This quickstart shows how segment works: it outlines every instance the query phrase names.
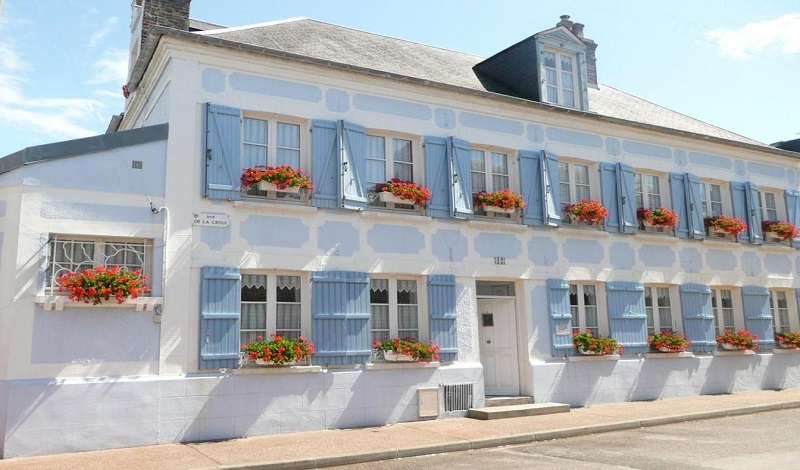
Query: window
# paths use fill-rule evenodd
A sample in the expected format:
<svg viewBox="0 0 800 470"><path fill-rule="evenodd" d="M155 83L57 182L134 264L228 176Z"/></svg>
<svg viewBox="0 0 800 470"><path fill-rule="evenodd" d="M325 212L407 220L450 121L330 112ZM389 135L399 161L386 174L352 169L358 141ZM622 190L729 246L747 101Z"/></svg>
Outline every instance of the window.
<svg viewBox="0 0 800 470"><path fill-rule="evenodd" d="M600 326L598 316L598 303L596 286L590 285L575 284L569 283L570 308L573 322L573 333L589 330L596 336L600 336Z"/></svg>
<svg viewBox="0 0 800 470"><path fill-rule="evenodd" d="M495 192L507 189L511 189L510 166L508 154L504 153L486 150L474 149L471 152L471 178L473 195L482 191L491 192ZM489 215L481 208L477 208L474 212L478 215ZM495 213L494 217L503 217L508 218L511 214L499 214Z"/></svg>
<svg viewBox="0 0 800 470"><path fill-rule="evenodd" d="M574 54L567 54L550 50L545 50L543 54L545 94L547 102L573 108L576 108L576 60Z"/></svg>
<svg viewBox="0 0 800 470"><path fill-rule="evenodd" d="M152 260L152 241L141 239L124 239L77 237L53 235L49 241L49 254L46 277L47 287L53 287L57 285L57 280L70 272L77 272L101 266L110 267L117 266L130 270L141 270L143 274L152 278L151 266Z"/></svg>
<svg viewBox="0 0 800 470"><path fill-rule="evenodd" d="M638 173L634 173L634 177L636 200L636 208L642 207L650 209L662 208L660 182L660 178L655 175Z"/></svg>
<svg viewBox="0 0 800 470"><path fill-rule="evenodd" d="M705 217L714 217L724 215L723 195L723 190L721 184L709 183L700 183L703 190L703 199L702 203L703 215Z"/></svg>
<svg viewBox="0 0 800 470"><path fill-rule="evenodd" d="M714 323L717 334L721 334L727 331L736 331L737 327L735 319L732 290L728 289L711 289L712 310L714 315Z"/></svg>
<svg viewBox="0 0 800 470"><path fill-rule="evenodd" d="M583 199L591 199L591 190L589 166L584 164L565 162L559 162L559 186L562 209L568 205L579 202Z"/></svg>
<svg viewBox="0 0 800 470"><path fill-rule="evenodd" d="M372 339L380 341L393 337L419 339L420 337L418 281L413 279L392 279L370 278L370 310Z"/></svg>
<svg viewBox="0 0 800 470"><path fill-rule="evenodd" d="M302 169L301 154L301 128L299 124L285 122L244 117L242 123L242 154L243 170L250 167L261 166L274 166L289 165L296 169ZM281 198L300 199L298 194L276 193L275 198ZM248 189L247 194L254 195L268 195L266 191L259 191L254 187Z"/></svg>
<svg viewBox="0 0 800 470"><path fill-rule="evenodd" d="M770 308L773 319L773 327L776 332L786 332L791 331L789 320L788 296L786 291L778 290L771 290L769 299L770 303Z"/></svg>
<svg viewBox="0 0 800 470"><path fill-rule="evenodd" d="M414 171L413 145L411 140L366 134L366 183L368 191L379 183L383 183L394 178L404 181L415 182ZM385 207L386 203L382 202L373 196L370 200L370 206ZM413 204L399 204L400 208L413 208Z"/></svg>
<svg viewBox="0 0 800 470"><path fill-rule="evenodd" d="M664 331L675 332L672 313L672 305L670 288L664 287L645 286L644 291L645 309L647 317L648 336L654 334Z"/></svg>
<svg viewBox="0 0 800 470"><path fill-rule="evenodd" d="M768 190L761 190L761 206L762 220L767 221L776 221L781 220L778 209L778 199L775 192Z"/></svg>
<svg viewBox="0 0 800 470"><path fill-rule="evenodd" d="M301 334L303 324L302 317L302 277L297 275L287 275L243 274L241 285L241 344L245 344L254 340L259 336L266 338L272 333L297 339Z"/></svg>

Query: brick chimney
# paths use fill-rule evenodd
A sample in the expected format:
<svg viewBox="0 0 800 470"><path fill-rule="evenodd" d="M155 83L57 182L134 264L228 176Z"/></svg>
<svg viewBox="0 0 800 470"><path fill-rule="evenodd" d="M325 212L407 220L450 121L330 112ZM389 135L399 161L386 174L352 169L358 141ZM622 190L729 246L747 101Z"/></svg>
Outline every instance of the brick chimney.
<svg viewBox="0 0 800 470"><path fill-rule="evenodd" d="M586 45L586 57L587 79L588 85L598 89L596 57L597 44L592 40L584 37L584 24L572 22L569 15L561 15L560 20L555 26L563 26L568 29Z"/></svg>
<svg viewBox="0 0 800 470"><path fill-rule="evenodd" d="M135 0L136 3L143 3L142 21L141 25L142 29L140 47L144 47L151 28L155 26L161 26L186 31L189 29L189 13L191 0Z"/></svg>

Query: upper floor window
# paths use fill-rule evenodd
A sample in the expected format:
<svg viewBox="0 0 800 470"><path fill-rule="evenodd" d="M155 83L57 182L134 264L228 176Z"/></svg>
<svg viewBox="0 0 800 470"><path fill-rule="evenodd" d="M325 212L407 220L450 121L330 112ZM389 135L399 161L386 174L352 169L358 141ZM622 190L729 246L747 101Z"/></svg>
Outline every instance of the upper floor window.
<svg viewBox="0 0 800 470"><path fill-rule="evenodd" d="M490 193L512 188L511 169L511 164L507 153L502 152L478 149L472 149L470 155L471 178L473 195L482 191L485 191ZM479 207L474 210L477 215L489 215L481 208ZM511 214L500 214L494 213L494 217L503 217L508 218Z"/></svg>
<svg viewBox="0 0 800 470"><path fill-rule="evenodd" d="M267 165L272 166L289 165L295 168L300 168L300 148L300 125L291 123L250 118L244 117L243 122L243 134L242 141L244 162L248 162L248 166ZM269 139L271 134L273 138Z"/></svg>
<svg viewBox="0 0 800 470"><path fill-rule="evenodd" d="M786 291L780 290L771 290L769 299L770 303L770 309L772 314L774 331L777 332L786 332L791 331L789 316L788 296Z"/></svg>
<svg viewBox="0 0 800 470"><path fill-rule="evenodd" d="M543 54L545 75L544 80L547 102L573 108L576 108L576 87L577 83L576 76L577 68L575 55L551 50L545 50Z"/></svg>
<svg viewBox="0 0 800 470"><path fill-rule="evenodd" d="M405 339L419 339L420 335L418 282L414 279L370 278L370 310L372 339L379 341L397 337Z"/></svg>
<svg viewBox="0 0 800 470"><path fill-rule="evenodd" d="M734 306L732 290L721 288L713 288L711 292L712 309L714 316L714 323L717 334L722 334L726 331L737 331L737 323L734 312Z"/></svg>
<svg viewBox="0 0 800 470"><path fill-rule="evenodd" d="M664 331L675 332L672 310L671 290L667 287L644 286L644 291L645 309L647 317L648 336L654 334Z"/></svg>
<svg viewBox="0 0 800 470"><path fill-rule="evenodd" d="M598 305L597 290L595 285L570 283L569 288L570 308L573 322L572 327L574 333L588 330L595 336L599 336L601 331L598 313Z"/></svg>
<svg viewBox="0 0 800 470"><path fill-rule="evenodd" d="M301 334L303 324L302 317L302 277L297 275L265 274L243 274L241 285L241 344L246 344L255 340L259 337L266 338L273 333L290 338L298 338Z"/></svg>
<svg viewBox="0 0 800 470"><path fill-rule="evenodd" d="M726 201L723 197L723 186L720 184L708 182L701 183L703 195L702 208L704 217L714 217L724 215L727 207Z"/></svg>
<svg viewBox="0 0 800 470"><path fill-rule="evenodd" d="M118 266L129 271L140 271L148 277L152 277L151 267L152 261L152 241L142 239L122 239L95 237L80 237L53 235L49 241L49 253L47 265L47 287L53 287L57 285L57 280L70 272L79 272L101 266L106 267Z"/></svg>
<svg viewBox="0 0 800 470"><path fill-rule="evenodd" d="M395 178L402 181L415 182L415 173L413 144L411 140L378 135L366 134L366 184L368 190L379 184ZM386 207L386 203L381 202L378 198L371 198L370 206ZM398 204L403 208L413 208L412 204Z"/></svg>
<svg viewBox="0 0 800 470"><path fill-rule="evenodd" d="M760 191L760 200L762 220L767 221L777 221L786 219L786 211L784 201L779 190L767 188L762 188Z"/></svg>
<svg viewBox="0 0 800 470"><path fill-rule="evenodd" d="M642 207L650 209L654 209L662 207L662 197L660 179L657 175L638 173L634 173L634 180L636 200L636 208Z"/></svg>

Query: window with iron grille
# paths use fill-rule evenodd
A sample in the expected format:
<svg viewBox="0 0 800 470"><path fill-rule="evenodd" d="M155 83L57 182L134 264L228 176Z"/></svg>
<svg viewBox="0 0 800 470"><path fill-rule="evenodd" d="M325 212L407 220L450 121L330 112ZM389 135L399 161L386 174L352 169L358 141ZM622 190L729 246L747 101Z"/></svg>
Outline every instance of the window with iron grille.
<svg viewBox="0 0 800 470"><path fill-rule="evenodd" d="M79 272L101 266L108 267L118 266L131 271L139 270L145 275L152 279L152 240L140 239L90 237L78 237L66 235L51 235L48 244L48 256L46 278L46 287L57 290L58 279L71 272Z"/></svg>

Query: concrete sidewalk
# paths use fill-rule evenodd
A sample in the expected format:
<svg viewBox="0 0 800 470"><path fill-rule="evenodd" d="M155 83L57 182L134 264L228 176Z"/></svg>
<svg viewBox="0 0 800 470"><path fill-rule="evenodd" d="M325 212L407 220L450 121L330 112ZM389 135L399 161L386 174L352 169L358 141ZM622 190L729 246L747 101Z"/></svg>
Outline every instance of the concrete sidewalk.
<svg viewBox="0 0 800 470"><path fill-rule="evenodd" d="M0 460L0 470L13 469L236 469L310 469L363 462L508 445L696 420L800 407L800 388L778 391L751 391L726 395L673 398L650 402L633 402L595 405L558 414L484 421L460 418L396 424L382 427L308 432L255 437L208 443L163 445L5 460Z"/></svg>

